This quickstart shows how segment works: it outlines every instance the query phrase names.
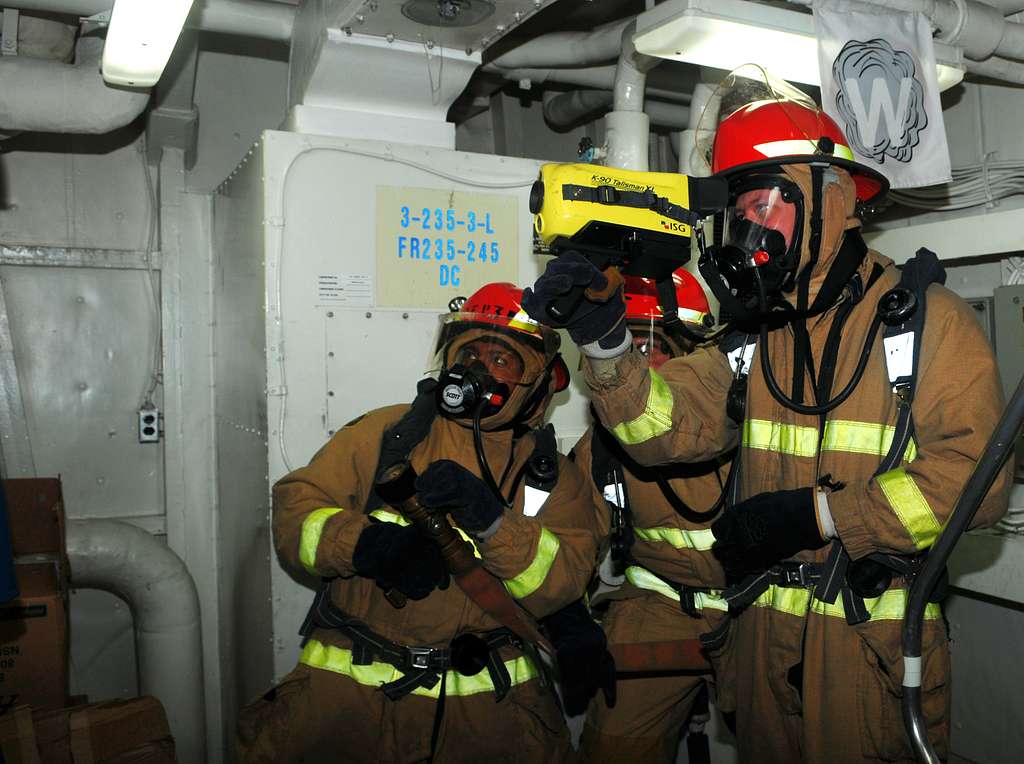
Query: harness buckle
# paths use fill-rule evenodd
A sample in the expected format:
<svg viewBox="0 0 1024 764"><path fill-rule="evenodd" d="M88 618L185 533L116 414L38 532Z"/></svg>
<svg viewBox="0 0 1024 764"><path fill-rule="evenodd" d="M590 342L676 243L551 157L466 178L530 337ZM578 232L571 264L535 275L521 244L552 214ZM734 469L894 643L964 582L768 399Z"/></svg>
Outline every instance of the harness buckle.
<svg viewBox="0 0 1024 764"><path fill-rule="evenodd" d="M783 567L780 571L783 586L792 586L809 587L817 580L814 576L814 563L801 562L792 567Z"/></svg>
<svg viewBox="0 0 1024 764"><path fill-rule="evenodd" d="M595 196L597 203L608 205L612 205L617 204L619 198L617 189L613 186L609 185L603 185L595 187Z"/></svg>
<svg viewBox="0 0 1024 764"><path fill-rule="evenodd" d="M430 669L430 657L435 648L407 646L406 650L408 654L409 665L415 669Z"/></svg>
<svg viewBox="0 0 1024 764"><path fill-rule="evenodd" d="M910 381L900 381L893 384L892 390L895 397L899 400L902 405L909 405L910 401L911 387Z"/></svg>

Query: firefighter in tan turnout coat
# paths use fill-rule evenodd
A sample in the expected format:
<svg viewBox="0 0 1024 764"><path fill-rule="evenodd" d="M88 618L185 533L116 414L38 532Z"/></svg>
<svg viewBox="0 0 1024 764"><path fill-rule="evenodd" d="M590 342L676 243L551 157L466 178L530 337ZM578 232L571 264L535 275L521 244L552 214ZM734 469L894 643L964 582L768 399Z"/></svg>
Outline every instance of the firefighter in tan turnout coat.
<svg viewBox="0 0 1024 764"><path fill-rule="evenodd" d="M888 188L883 177L856 162L838 126L801 94L785 95L775 88L746 101L723 93L723 117L715 137L713 169L730 184L722 245L703 254L702 271L740 330L722 343L652 369L628 341L620 298L586 308L568 319L568 329L587 357L586 372L598 416L631 457L646 465L708 460L739 446L731 504L713 525L716 553L730 577L731 626L712 641L722 708L736 711L740 760L754 762L913 761L901 718L901 623L914 570L940 532L998 419L1003 402L993 353L965 301L934 282L934 263L921 256L901 273L890 260L866 248L859 234L858 203L872 205ZM930 737L941 755L948 750L950 668L946 628L938 601L924 615L921 694ZM537 318L568 282L600 289L606 280L584 259L557 258L524 298L524 307ZM991 525L1007 510L1009 467L997 480L975 518L975 525Z"/></svg>
<svg viewBox="0 0 1024 764"><path fill-rule="evenodd" d="M568 374L557 352L558 334L534 322L519 309L519 290L509 284L491 284L478 291L456 312L442 316L437 363L442 376L434 393L422 384L416 403L374 410L341 429L306 466L287 475L274 486L273 530L276 548L285 567L321 578L325 583L303 630L306 637L298 666L279 685L244 711L239 725L238 760L255 762L324 761L367 762L557 762L570 752L568 733L553 693L540 681L537 663L521 640L450 579L437 547L373 491L383 456L408 458L419 477L415 483L421 503L451 517L507 597L540 618L581 597L593 569L596 545L591 494L579 469L554 450L554 433L537 429L554 392L567 386ZM397 592L408 600L400 609L390 602Z"/></svg>

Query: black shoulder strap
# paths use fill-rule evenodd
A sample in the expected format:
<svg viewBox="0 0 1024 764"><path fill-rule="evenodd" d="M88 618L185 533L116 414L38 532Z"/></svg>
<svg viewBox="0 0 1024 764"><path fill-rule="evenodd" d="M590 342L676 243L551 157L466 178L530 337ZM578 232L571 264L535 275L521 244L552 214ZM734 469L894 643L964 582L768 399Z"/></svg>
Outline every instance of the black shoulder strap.
<svg viewBox="0 0 1024 764"><path fill-rule="evenodd" d="M408 411L393 425L385 431L382 437L380 451L375 476L376 477L392 466L407 459L414 448L427 437L433 422L437 415L435 396L436 380L429 378L420 381L417 385L417 395ZM363 512L367 513L384 505L383 501L372 487Z"/></svg>
<svg viewBox="0 0 1024 764"><path fill-rule="evenodd" d="M895 289L903 289L913 295L917 307L902 323L885 327L883 338L887 367L894 394L899 398L899 411L896 429L890 448L875 474L886 472L899 464L908 443L913 434L912 403L915 396L922 341L926 317L926 297L929 286L933 283L945 284L946 274L935 253L922 247L902 268L900 282Z"/></svg>
<svg viewBox="0 0 1024 764"><path fill-rule="evenodd" d="M891 470L900 464L914 431L912 404L916 388L921 346L926 314L926 296L928 288L932 283L945 283L945 272L935 253L922 247L902 268L900 280L895 290L904 290L914 297L914 308L901 323L886 326L882 336L886 341L884 350L890 383L899 403L894 435L889 450L875 471L875 476ZM846 571L852 563L843 545L837 542L833 546L825 565L826 574L818 583L814 593L817 599L830 603L834 602L839 594L843 595L847 621L853 625L867 620L869 614L862 599L855 594L846 583ZM867 557L891 569L900 562L899 558L875 553Z"/></svg>

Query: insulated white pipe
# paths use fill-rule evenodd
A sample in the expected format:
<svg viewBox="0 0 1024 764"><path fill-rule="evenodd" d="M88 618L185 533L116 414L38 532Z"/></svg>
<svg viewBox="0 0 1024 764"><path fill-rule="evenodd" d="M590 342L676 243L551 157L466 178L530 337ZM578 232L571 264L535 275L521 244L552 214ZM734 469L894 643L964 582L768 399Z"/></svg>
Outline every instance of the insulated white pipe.
<svg viewBox="0 0 1024 764"><path fill-rule="evenodd" d="M557 129L566 129L572 126L583 117L598 111L604 112L612 106L613 96L611 91L582 89L552 95L544 99L543 113L547 123ZM647 100L644 105L644 109L650 119L650 124L677 130L688 124L690 109L684 105L663 103L659 101Z"/></svg>
<svg viewBox="0 0 1024 764"><path fill-rule="evenodd" d="M658 59L638 53L632 39L636 29L636 22L632 21L622 29L620 41L620 52L615 75L613 110L605 116L606 132L606 142L605 153L607 165L646 172L649 168L649 141L650 119L643 109L647 72L659 63Z"/></svg>
<svg viewBox="0 0 1024 764"><path fill-rule="evenodd" d="M647 75L649 71L660 63L660 59L637 52L633 42L636 26L635 20L623 29L621 39L621 51L616 68L614 86L614 111L642 111Z"/></svg>
<svg viewBox="0 0 1024 764"><path fill-rule="evenodd" d="M503 68L542 67L583 67L606 62L616 58L620 53L622 32L625 27L634 22L635 18L631 17L608 24L588 32L561 32L544 35L528 42L494 59L491 64Z"/></svg>
<svg viewBox="0 0 1024 764"><path fill-rule="evenodd" d="M983 61L965 61L967 71L976 74L998 80L1020 84L1024 84L1024 63L1013 61L997 56L993 56Z"/></svg>
<svg viewBox="0 0 1024 764"><path fill-rule="evenodd" d="M104 40L96 37L84 37L79 40L75 65L70 65L55 61L17 57L0 57L0 130L66 133L103 134L131 123L145 109L150 97L149 90L112 87L105 84L98 69Z"/></svg>
<svg viewBox="0 0 1024 764"><path fill-rule="evenodd" d="M156 696L164 706L175 741L178 761L199 763L206 760L205 717L199 602L194 582L181 559L166 546L138 527L114 520L68 520L66 534L72 585L77 588L97 588L113 593L128 602L134 618L140 694Z"/></svg>
<svg viewBox="0 0 1024 764"><path fill-rule="evenodd" d="M190 16L187 26L210 31L282 41L290 40L296 7L280 3L236 0L196 0L196 8ZM111 10L114 0L3 0L3 7L61 13L86 17Z"/></svg>

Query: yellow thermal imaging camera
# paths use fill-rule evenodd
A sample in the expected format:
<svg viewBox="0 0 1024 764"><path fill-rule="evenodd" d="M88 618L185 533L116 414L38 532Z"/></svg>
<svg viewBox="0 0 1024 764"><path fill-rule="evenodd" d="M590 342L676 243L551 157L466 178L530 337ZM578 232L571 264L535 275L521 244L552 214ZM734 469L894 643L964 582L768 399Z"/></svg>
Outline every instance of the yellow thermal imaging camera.
<svg viewBox="0 0 1024 764"><path fill-rule="evenodd" d="M700 220L725 208L728 198L726 182L718 178L698 178L680 174L637 171L586 164L551 164L541 166L540 177L531 188L530 203L536 234L555 254L572 249L586 255L602 270L610 265L618 266L624 273L644 276L657 280L666 278L689 260L692 226Z"/></svg>

